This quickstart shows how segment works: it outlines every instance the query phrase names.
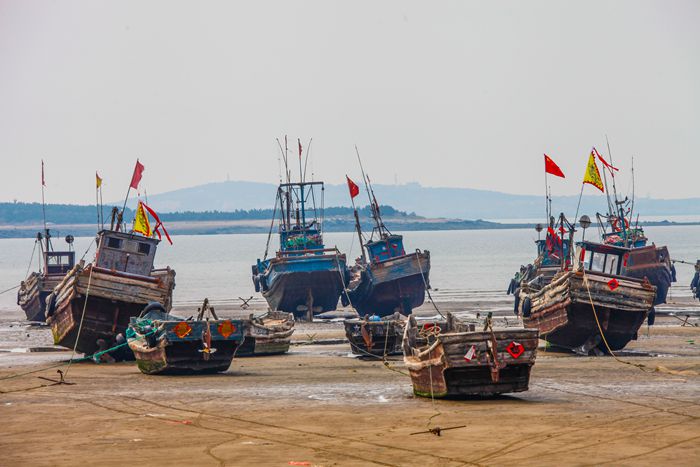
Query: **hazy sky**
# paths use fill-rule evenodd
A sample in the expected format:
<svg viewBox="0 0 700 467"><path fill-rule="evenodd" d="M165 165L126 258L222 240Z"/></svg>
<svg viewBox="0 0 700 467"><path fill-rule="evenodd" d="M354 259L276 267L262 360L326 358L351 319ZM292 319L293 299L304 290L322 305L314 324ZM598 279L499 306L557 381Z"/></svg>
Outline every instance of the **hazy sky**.
<svg viewBox="0 0 700 467"><path fill-rule="evenodd" d="M373 181L387 183L417 181L424 185L480 188L515 193L542 194L544 151L560 164L568 179L552 182L554 194L577 194L590 146L603 147L608 133L616 163L626 170L634 155L638 194L666 198L700 196L700 1L485 2L323 1L176 2L172 1L0 1L0 200L40 200L40 159L46 159L47 202L93 203L95 169L105 178L105 202L125 195L136 156L146 165L143 184L150 194L225 179L276 182L278 177L277 136L313 138L311 165L316 177L335 184L359 173L352 145L358 144ZM629 171L620 184L629 186Z"/></svg>

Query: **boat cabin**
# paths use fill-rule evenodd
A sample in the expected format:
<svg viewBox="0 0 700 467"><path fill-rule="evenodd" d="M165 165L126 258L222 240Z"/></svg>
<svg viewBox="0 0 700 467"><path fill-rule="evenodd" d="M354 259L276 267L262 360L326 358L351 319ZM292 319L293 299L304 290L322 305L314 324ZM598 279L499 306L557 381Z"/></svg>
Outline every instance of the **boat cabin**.
<svg viewBox="0 0 700 467"><path fill-rule="evenodd" d="M50 251L44 253L45 274L49 275L56 274L60 274L62 275L68 273L75 265L75 251Z"/></svg>
<svg viewBox="0 0 700 467"><path fill-rule="evenodd" d="M627 260L629 256L629 249L612 245L589 242L584 241L577 244L580 248L580 259L586 271L599 272L610 275L623 275L623 268L627 266Z"/></svg>
<svg viewBox="0 0 700 467"><path fill-rule="evenodd" d="M560 266L561 264L562 253L564 258L569 258L570 243L567 239L562 243L558 236L555 241L541 239L535 241L537 248L538 257L542 258L541 266ZM562 251L562 245L563 247L563 254Z"/></svg>
<svg viewBox="0 0 700 467"><path fill-rule="evenodd" d="M149 276L152 271L158 239L146 237L140 235L108 230L103 230L98 233L98 246L96 266L101 268L138 275Z"/></svg>
<svg viewBox="0 0 700 467"><path fill-rule="evenodd" d="M310 250L324 250L324 245L323 240L314 220L305 229L298 225L293 225L290 229L280 228L280 250L287 252Z"/></svg>
<svg viewBox="0 0 700 467"><path fill-rule="evenodd" d="M370 261L373 263L378 263L397 257L406 255L403 244L403 237L400 235L395 235L391 234L379 240L368 242L366 246Z"/></svg>

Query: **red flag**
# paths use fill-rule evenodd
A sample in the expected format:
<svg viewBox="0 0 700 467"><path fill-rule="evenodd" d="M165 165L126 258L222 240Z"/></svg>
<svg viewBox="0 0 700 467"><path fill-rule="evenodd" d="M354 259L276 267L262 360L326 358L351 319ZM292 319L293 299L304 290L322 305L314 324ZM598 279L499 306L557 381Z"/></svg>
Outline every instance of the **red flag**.
<svg viewBox="0 0 700 467"><path fill-rule="evenodd" d="M564 174L556 163L548 156L544 153L545 172L562 178L566 178Z"/></svg>
<svg viewBox="0 0 700 467"><path fill-rule="evenodd" d="M41 165L41 170L42 186L46 186L45 182L44 171L44 162L42 158Z"/></svg>
<svg viewBox="0 0 700 467"><path fill-rule="evenodd" d="M613 166L606 161L598 152L594 146L592 149L592 154L595 154L597 157L602 163L602 164L612 172L614 169L614 171L618 171L619 169Z"/></svg>
<svg viewBox="0 0 700 467"><path fill-rule="evenodd" d="M162 228L168 242L172 245L173 243L168 233L163 224L154 210L144 203L140 201L140 203L148 212L152 216L156 222L156 226L154 227L153 232L158 235L160 240L161 236L159 229Z"/></svg>
<svg viewBox="0 0 700 467"><path fill-rule="evenodd" d="M351 198L352 199L358 195L359 193L359 187L346 175L347 182Z"/></svg>
<svg viewBox="0 0 700 467"><path fill-rule="evenodd" d="M300 139L298 139L298 143L299 155L300 161L302 158L302 145L300 141Z"/></svg>
<svg viewBox="0 0 700 467"><path fill-rule="evenodd" d="M131 183L130 186L131 188L138 189L138 184L140 183L144 169L144 165L140 163L137 158L137 160L132 177Z"/></svg>

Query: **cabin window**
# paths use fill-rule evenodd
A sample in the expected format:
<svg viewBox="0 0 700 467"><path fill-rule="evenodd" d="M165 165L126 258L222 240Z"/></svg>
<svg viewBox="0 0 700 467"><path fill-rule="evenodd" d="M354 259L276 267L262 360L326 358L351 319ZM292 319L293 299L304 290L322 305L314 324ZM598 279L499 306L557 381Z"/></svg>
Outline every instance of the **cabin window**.
<svg viewBox="0 0 700 467"><path fill-rule="evenodd" d="M117 238L113 238L111 237L107 239L107 247L115 249L121 249L122 247L122 240Z"/></svg>
<svg viewBox="0 0 700 467"><path fill-rule="evenodd" d="M604 271L606 274L617 275L618 268L619 262L619 256L610 254L607 255L607 257Z"/></svg>
<svg viewBox="0 0 700 467"><path fill-rule="evenodd" d="M604 272L605 259L606 255L602 253L594 253L592 257L591 266L589 270L597 272Z"/></svg>
<svg viewBox="0 0 700 467"><path fill-rule="evenodd" d="M138 247L138 252L142 254L147 255L150 253L150 249L151 245L147 244L148 243L139 242Z"/></svg>
<svg viewBox="0 0 700 467"><path fill-rule="evenodd" d="M583 259L584 269L589 270L590 270L591 266L592 252L589 250L584 250L584 255Z"/></svg>

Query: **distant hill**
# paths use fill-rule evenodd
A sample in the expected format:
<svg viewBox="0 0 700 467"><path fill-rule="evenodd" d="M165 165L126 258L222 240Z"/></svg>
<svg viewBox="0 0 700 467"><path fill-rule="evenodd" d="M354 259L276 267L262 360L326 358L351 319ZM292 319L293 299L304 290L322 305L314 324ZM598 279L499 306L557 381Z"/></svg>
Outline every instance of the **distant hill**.
<svg viewBox="0 0 700 467"><path fill-rule="evenodd" d="M398 185L374 185L375 193L381 203L392 206L399 210L431 218L440 217L459 219L522 219L542 217L545 201L543 196L519 195L491 191L462 188L427 187L416 183ZM207 184L149 196L149 204L162 212L215 210L222 211L231 211L243 209L259 209L272 208L277 187L273 184L237 181L228 181ZM672 199L637 198L635 210L645 216L700 215L700 198ZM325 185L325 206L346 206L350 204L346 185ZM580 212L592 215L605 210L606 205L605 196L596 194L583 196ZM556 213L562 211L573 217L579 196L554 196L552 210Z"/></svg>

